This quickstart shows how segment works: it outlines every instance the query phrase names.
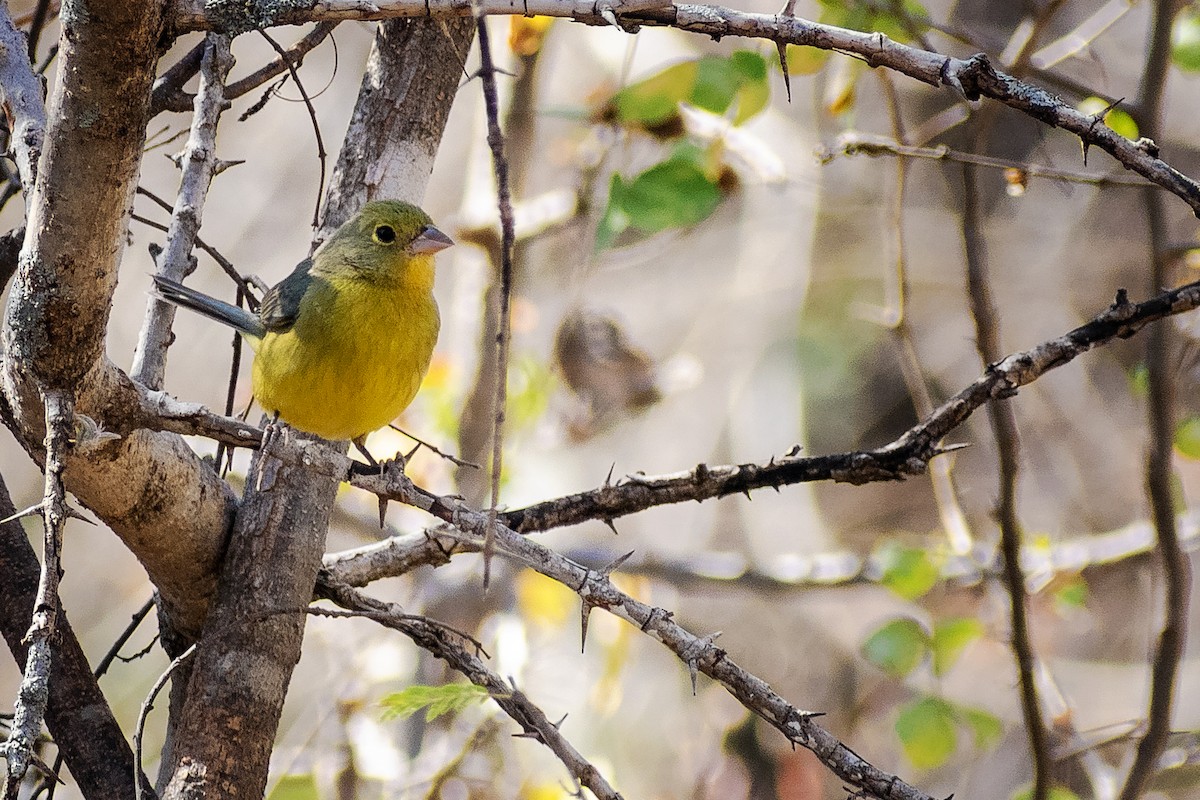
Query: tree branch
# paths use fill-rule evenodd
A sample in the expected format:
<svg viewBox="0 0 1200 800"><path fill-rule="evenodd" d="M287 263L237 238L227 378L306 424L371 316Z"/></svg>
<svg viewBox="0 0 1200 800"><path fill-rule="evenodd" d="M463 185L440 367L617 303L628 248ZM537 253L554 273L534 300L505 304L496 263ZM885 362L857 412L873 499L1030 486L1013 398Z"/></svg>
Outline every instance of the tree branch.
<svg viewBox="0 0 1200 800"><path fill-rule="evenodd" d="M454 0L386 0L366 5L356 0L300 0L282 7L241 7L204 5L195 0L176 0L175 23L180 30L214 29L235 31L282 24L298 24L317 20L378 19L397 17L449 17L470 15L476 6L484 14L532 14L568 18L591 25L609 25L618 19L632 30L641 25L664 26L717 38L739 36L838 51L859 57L870 66L891 69L935 87L950 87L971 101L985 96L1026 114L1052 127L1059 127L1079 137L1085 146L1096 146L1112 155L1120 164L1180 197L1200 216L1200 184L1159 159L1157 145L1146 139L1133 142L1112 131L1098 118L1081 113L1046 91L993 68L986 55L980 54L965 60L897 43L882 34L857 32L798 18L743 12L720 6L650 2L638 7L628 3L609 7L586 0L487 0L475 3Z"/></svg>
<svg viewBox="0 0 1200 800"><path fill-rule="evenodd" d="M195 111L188 140L178 159L182 174L164 248L156 254L156 274L179 282L194 269L192 252L202 220L203 207L211 180L222 167L216 153L216 135L220 117L229 105L223 90L223 83L233 65L229 37L221 34L208 34L200 69L200 83L195 100ZM161 389L166 366L166 352L173 338L171 330L175 315L175 306L151 295L148 300L146 313L130 373L134 380L152 389Z"/></svg>

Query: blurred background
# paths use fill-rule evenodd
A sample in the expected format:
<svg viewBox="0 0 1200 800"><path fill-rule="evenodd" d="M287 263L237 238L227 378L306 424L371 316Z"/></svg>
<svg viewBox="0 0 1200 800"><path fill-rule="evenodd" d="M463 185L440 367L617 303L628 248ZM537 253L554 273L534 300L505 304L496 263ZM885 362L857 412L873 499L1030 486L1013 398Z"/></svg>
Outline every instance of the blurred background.
<svg viewBox="0 0 1200 800"><path fill-rule="evenodd" d="M599 486L608 476L767 460L799 446L810 456L882 446L919 419L922 385L935 406L982 373L966 286L962 230L963 166L951 160L846 154L850 140L946 148L1120 181L1129 176L1096 149L1083 165L1078 140L1005 108L990 109L844 57L789 48L790 104L773 45L646 29L634 37L607 28L494 17L489 26L513 78L501 77L521 221L502 499L509 508ZM629 518L542 533L538 540L594 567L635 550L617 577L624 591L669 610L696 635L723 632L718 644L797 707L825 713L828 727L864 758L939 797L1011 798L1029 783L1030 768L1007 632L1007 597L988 571L996 539L997 451L983 411L949 438L971 446L944 459L953 470L896 484L810 485L652 510ZM1142 337L1094 351L1025 388L1012 402L1022 441L1018 510L1031 556L1031 623L1061 783L1083 797L1127 757L1148 697L1147 656L1159 629L1161 586L1147 552L1143 344ZM373 584L372 593L476 634L493 654L493 667L523 689L627 798L808 798L845 796L841 782L701 675L694 694L686 667L654 641L604 613L594 614L583 654L574 592L503 564L485 596L478 556L459 556L451 565ZM489 703L431 721L385 718L382 699L408 686L458 681L400 637L366 621L312 619L281 726L272 777L275 798L552 798L568 796L564 769ZM1137 300L1152 292L1142 191L1120 184L1092 185L981 168L975 180L1004 352L1022 350L1073 328L1107 307L1121 286ZM464 459L487 463L491 420L487 293L493 281L494 189L478 83L463 79L423 207L460 243L439 257L437 292L444 323L434 366L401 427ZM1151 14L1148 2L1069 0L1043 20L1041 3L942 2L891 4L800 0L796 15L866 29L963 57L985 50L1000 64L1032 23L1038 27L1026 74L1075 105L1137 94ZM319 168L307 111L288 83L255 115L237 120L261 93L240 98L220 123L219 157L246 160L213 181L200 235L244 272L275 284L307 253ZM92 661L100 659L152 591L140 566L107 529L70 521L65 550L64 606ZM354 103L374 25L343 22L300 70L329 150L339 142ZM179 398L222 409L230 366L230 333L194 315L178 315L165 388ZM1185 26L1167 82L1162 156L1185 174L1200 175L1200 77L1189 71ZM109 358L128 369L143 314L157 232L133 222L108 333ZM381 532L374 498L345 487L328 544L336 552L430 525L428 516L394 506ZM162 114L153 121L140 185L171 201L189 114ZM101 683L126 730L167 658L155 647L141 659L115 665ZM408 466L418 484L486 506L486 477L420 450ZM41 476L7 432L0 430L0 469L19 509L40 498ZM1195 737L1178 736L1176 765L1154 788L1165 797L1198 797ZM1200 670L1192 647L1182 667L1175 730L1200 731ZM1182 201L1166 202L1180 282L1195 279L1185 253L1195 242L1195 219ZM1176 468L1181 512L1200 488L1195 446L1182 424ZM1177 359L1183 422L1199 411L1190 346ZM259 38L235 41L235 79L274 57ZM203 253L190 285L232 299L230 283ZM383 431L368 443L377 456L413 446L401 435ZM20 671L0 659L0 697L14 698ZM147 754L161 746L162 710L152 715ZM136 213L166 223L168 215L140 196ZM249 401L248 359L239 381L239 409ZM14 202L0 216L5 230L22 222ZM776 6L744 0L739 9L776 14ZM163 61L163 69L195 43L184 38ZM238 453L230 479L238 484L249 458ZM151 643L148 622L125 651ZM285 47L304 31L275 30Z"/></svg>

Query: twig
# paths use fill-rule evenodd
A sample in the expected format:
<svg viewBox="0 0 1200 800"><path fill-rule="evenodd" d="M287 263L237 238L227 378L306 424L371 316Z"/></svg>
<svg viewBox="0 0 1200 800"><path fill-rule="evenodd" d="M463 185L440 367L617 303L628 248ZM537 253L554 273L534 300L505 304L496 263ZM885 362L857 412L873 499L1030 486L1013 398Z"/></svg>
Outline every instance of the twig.
<svg viewBox="0 0 1200 800"><path fill-rule="evenodd" d="M209 255L234 282L244 294L247 304L252 311L257 309L258 301L249 282L237 271L233 264L198 235L195 238L195 245ZM168 211L173 211L172 206L160 197L142 186L137 186L136 193L146 197ZM169 228L149 219L136 214L131 214L132 219L147 226L166 233Z"/></svg>
<svg viewBox="0 0 1200 800"><path fill-rule="evenodd" d="M135 772L140 774L142 761L142 742L146 720L150 711L153 707L154 700L175 671L192 658L196 651L197 644L193 643L171 663L155 682L140 708L133 737ZM135 774L135 800L141 800L142 794L142 785Z"/></svg>
<svg viewBox="0 0 1200 800"><path fill-rule="evenodd" d="M105 674L114 660L118 659L120 650L129 640L145 618L154 607L155 603L152 596L138 611L133 614L130 622L95 668L93 675L97 680ZM43 789L47 800L53 800L58 783L48 775L44 780L41 788L35 794L35 798ZM52 770L56 774L60 773L65 760L65 753L60 746Z"/></svg>
<svg viewBox="0 0 1200 800"><path fill-rule="evenodd" d="M1157 146L1149 141L1130 142L1096 119L1077 110L1045 90L993 68L987 55L979 54L965 60L900 44L879 33L860 33L793 17L743 12L721 6L654 2L645 11L623 6L616 12L625 24L664 26L712 37L743 36L838 51L861 58L872 67L886 67L935 87L949 87L971 101L984 97L1003 103L1052 127L1059 127L1079 137L1085 145L1104 149L1121 164L1174 193L1200 215L1200 185L1158 158ZM613 17L613 9L577 0L527 0L518 6L503 0L480 0L471 6L452 0L381 0L366 6L357 0L329 0L316 6L282 6L268 24L295 24L317 20L348 19L379 19L400 16L462 16L480 11L486 14L532 14L570 18L587 24L610 25L603 12ZM230 19L209 19L209 8L195 0L177 0L176 23L183 30L230 24Z"/></svg>
<svg viewBox="0 0 1200 800"><path fill-rule="evenodd" d="M487 141L491 151L497 187L497 201L501 230L499 302L499 329L496 341L497 355L495 378L491 465L491 519L495 521L499 499L502 464L504 423L506 415L507 393L507 379L511 333L510 307L511 303L513 264L514 228L508 165L504 151L504 139L500 128L498 99L495 79L496 69L492 59L485 17L482 13L476 13L476 21L481 63L479 72L485 104L488 130ZM490 533L485 541L483 553L484 563L483 586L487 588L490 576L490 561L492 554L492 541Z"/></svg>
<svg viewBox="0 0 1200 800"><path fill-rule="evenodd" d="M52 642L59 613L58 585L61 573L61 550L63 529L68 515L62 474L74 427L73 399L68 393L52 390L44 393L46 439L44 499L42 505L44 530L42 570L30 628L26 636L29 648L23 679L19 688L14 717L3 753L7 761L5 797L14 796L34 756L34 747L41 730L48 700Z"/></svg>
<svg viewBox="0 0 1200 800"><path fill-rule="evenodd" d="M1191 580L1190 562L1181 550L1173 512L1172 471L1175 425L1175 379L1170 355L1173 339L1170 325L1153 331L1147 347L1149 447L1146 482L1162 560L1164 587L1163 622L1152 661L1147 727L1120 793L1121 800L1139 798L1155 773L1170 732L1173 695L1186 637ZM1181 5L1180 0L1160 0L1154 5L1151 41L1134 110L1140 126L1150 135L1156 135L1161 123L1163 95L1170 54L1172 22ZM1168 238L1164 205L1156 193L1147 192L1145 200L1152 265L1150 280L1155 286L1168 279L1169 257L1166 251Z"/></svg>
<svg viewBox="0 0 1200 800"><path fill-rule="evenodd" d="M28 61L35 64L37 56L37 46L48 15L51 0L38 0L30 25L28 37Z"/></svg>
<svg viewBox="0 0 1200 800"><path fill-rule="evenodd" d="M896 184L894 189L891 220L894 242L894 282L889 283L893 295L889 302L885 321L891 333L897 351L898 361L917 418L924 418L933 413L934 407L917 354L908 319L908 305L909 287L904 228L905 193L907 182L908 164L899 158L896 164ZM957 496L952 474L951 459L936 459L930 463L930 479L941 522L952 552L960 556L969 553L973 545L973 536ZM898 142L907 142L898 96L889 72L878 73L887 104L893 135Z"/></svg>
<svg viewBox="0 0 1200 800"><path fill-rule="evenodd" d="M306 55L329 37L339 23L333 21L319 23L286 51L286 58L280 56L248 75L225 85L225 97L231 100L245 95L286 71L289 63L297 67L301 66ZM194 96L181 88L186 78L181 81L178 76L169 74L175 69L190 66L187 62L194 55L190 53L156 81L153 99L153 114L162 111L182 112L191 110ZM198 54L195 66L191 66L191 74L195 74L198 64Z"/></svg>
<svg viewBox="0 0 1200 800"><path fill-rule="evenodd" d="M875 157L884 156L894 156L962 163L1003 170L1017 170L1028 176L1099 186L1111 186L1144 188L1148 185L1143 178L1114 175L1096 175L1052 168L1025 162L954 150L943 144L926 147L908 145L886 138L852 131L841 135L833 145L820 148L816 156L823 163L828 163L840 156L850 157L860 155Z"/></svg>
<svg viewBox="0 0 1200 800"><path fill-rule="evenodd" d="M369 598L346 585L328 581L322 578L317 592L344 607L409 636L416 644L447 663L477 685L487 689L493 699L522 729L525 735L542 743L556 755L574 778L603 800L618 800L620 796L597 769L565 739L556 725L546 717L545 713L514 686L489 669L479 656L467 650L445 628L424 618L405 613L396 605Z"/></svg>
<svg viewBox="0 0 1200 800"><path fill-rule="evenodd" d="M204 204L211 180L221 168L216 152L216 134L220 116L228 105L223 92L223 82L233 64L228 35L208 34L201 66L201 78L190 135L179 160L181 171L180 187L172 213L165 246L157 258L156 273L176 281L182 280L192 269L191 252L201 223ZM133 379L153 389L161 388L166 366L166 352L172 340L171 328L175 313L175 307L156 297L148 300L146 313L130 373Z"/></svg>
<svg viewBox="0 0 1200 800"><path fill-rule="evenodd" d="M165 110L183 112L193 110L194 96L183 91L182 87L199 71L206 47L206 41L201 41L159 76L154 81L151 100L151 117Z"/></svg>
<svg viewBox="0 0 1200 800"><path fill-rule="evenodd" d="M21 186L27 197L32 190L46 132L46 114L41 80L34 74L28 54L25 35L15 27L9 13L9 9L6 4L0 10L0 87L9 129L9 145L19 173ZM29 41L30 48L35 43L32 37Z"/></svg>
<svg viewBox="0 0 1200 800"><path fill-rule="evenodd" d="M1050 787L1050 756L1035 677L1035 660L1027 619L1026 583L1020 561L1021 534L1016 505L1016 483L1019 470L1019 441L1014 411L1009 403L1002 401L989 404L988 411L998 450L1000 496L996 510L996 518L1000 528L1004 584L1010 601L1010 642L1017 665L1022 712L1028 738L1033 771L1032 800L1046 800ZM974 167L966 164L963 169L964 191L961 225L967 274L968 296L975 326L977 347L984 364L990 363L1001 354L999 336L999 315L992 298L986 248L978 206Z"/></svg>
<svg viewBox="0 0 1200 800"><path fill-rule="evenodd" d="M319 162L319 181L312 223L314 229L318 227L321 201L324 194L326 178L326 153L315 109L305 87L299 78L297 67L299 62L294 63L289 57L287 52L268 34L260 28L258 32L276 52L284 64L299 92L309 114L317 148L317 154Z"/></svg>

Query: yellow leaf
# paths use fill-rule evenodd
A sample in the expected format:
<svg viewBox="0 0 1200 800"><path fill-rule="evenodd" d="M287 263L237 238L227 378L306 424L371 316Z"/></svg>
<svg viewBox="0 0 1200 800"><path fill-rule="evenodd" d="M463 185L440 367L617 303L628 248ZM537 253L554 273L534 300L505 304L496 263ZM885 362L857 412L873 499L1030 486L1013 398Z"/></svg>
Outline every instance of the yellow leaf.
<svg viewBox="0 0 1200 800"><path fill-rule="evenodd" d="M513 15L510 19L509 47L516 55L528 57L534 55L541 49L548 31L554 21L554 17L540 16L533 16L527 17Z"/></svg>
<svg viewBox="0 0 1200 800"><path fill-rule="evenodd" d="M578 603L576 596L570 589L555 581L529 569L525 569L518 575L516 584L518 605L523 616L533 623L550 628L558 628L574 617L573 612Z"/></svg>

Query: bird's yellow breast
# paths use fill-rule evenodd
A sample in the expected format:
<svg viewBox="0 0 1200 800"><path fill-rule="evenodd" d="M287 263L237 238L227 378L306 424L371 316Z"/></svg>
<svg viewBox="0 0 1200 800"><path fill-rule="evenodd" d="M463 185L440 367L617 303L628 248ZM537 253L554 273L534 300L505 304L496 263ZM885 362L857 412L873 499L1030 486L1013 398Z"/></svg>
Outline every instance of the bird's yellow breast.
<svg viewBox="0 0 1200 800"><path fill-rule="evenodd" d="M262 407L296 428L330 439L353 439L383 427L396 418L412 401L428 368L438 334L439 314L432 292L432 263L429 259L428 280L409 274L406 281L372 281L337 275L314 276L291 330L268 333L257 344L253 372L253 391Z"/></svg>

